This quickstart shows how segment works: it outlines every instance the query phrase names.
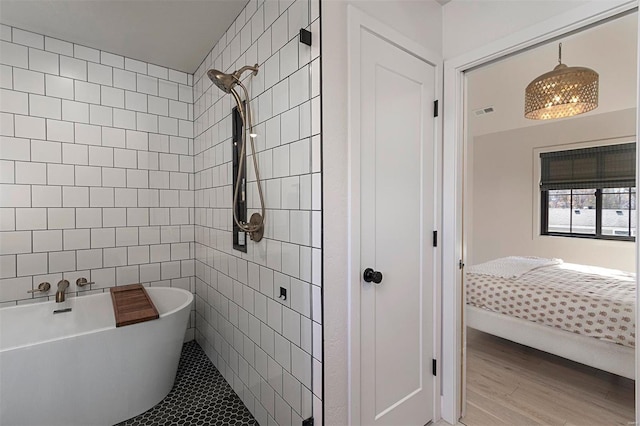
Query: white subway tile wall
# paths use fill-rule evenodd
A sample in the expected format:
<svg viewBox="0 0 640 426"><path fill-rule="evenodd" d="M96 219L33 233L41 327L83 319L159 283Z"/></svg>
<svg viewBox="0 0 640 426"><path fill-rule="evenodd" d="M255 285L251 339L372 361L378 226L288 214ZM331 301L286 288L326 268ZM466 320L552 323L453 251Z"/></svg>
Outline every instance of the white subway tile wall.
<svg viewBox="0 0 640 426"><path fill-rule="evenodd" d="M196 339L261 425L298 425L309 416L322 417L321 206L319 51L319 0L251 0L195 73L193 86L195 179ZM228 72L256 63L260 65L258 76L245 75L243 80L249 89L255 125L259 165L267 205L265 237L260 243L249 242L246 254L232 248L232 217L231 112L234 102L210 82L206 75L207 69L214 68ZM169 96L169 104L157 102L149 95L149 104L136 103L137 107L166 113L182 121L185 110ZM250 166L247 172L249 215L260 210L254 170ZM314 48L299 43L298 34L301 27L312 31ZM180 165L176 159L161 154L159 160L163 170L172 170ZM172 244L171 253L157 249L151 251L151 258L172 259L179 248ZM145 93L155 94L157 84L151 80L144 83ZM176 194L159 194L166 202L177 203ZM286 301L279 298L281 287L287 291ZM168 268L171 263L162 263L162 268ZM159 84L159 97L164 91Z"/></svg>
<svg viewBox="0 0 640 426"><path fill-rule="evenodd" d="M81 275L95 282L90 291L138 282L153 286L176 286L196 292L196 310L192 315L190 331L261 424L300 425L303 418L322 416L321 209L319 18L319 0L251 0L199 67L196 76L2 25L0 68L0 307L48 299L52 296L26 293L45 279L53 283L64 278L71 279L71 296L81 294L74 281ZM256 144L267 204L265 238L259 243L250 242L247 254L232 250L231 114L232 99L214 87L205 75L209 67L229 71L254 63L261 65L259 75L246 78L258 134ZM250 214L260 209L254 171L248 168ZM315 43L312 48L298 43L299 28L311 30ZM279 298L281 287L287 291L286 301Z"/></svg>
<svg viewBox="0 0 640 426"><path fill-rule="evenodd" d="M80 294L74 280L81 275L96 283L86 290L106 289L112 286L139 282L152 286L175 286L195 291L195 259L192 75L160 67L3 25L0 55L2 91L0 101L0 306L52 299L57 281L66 278L72 280L71 296ZM47 294L27 293L46 279L53 287ZM195 311L191 318L190 335L194 333ZM168 161L159 161L161 153Z"/></svg>

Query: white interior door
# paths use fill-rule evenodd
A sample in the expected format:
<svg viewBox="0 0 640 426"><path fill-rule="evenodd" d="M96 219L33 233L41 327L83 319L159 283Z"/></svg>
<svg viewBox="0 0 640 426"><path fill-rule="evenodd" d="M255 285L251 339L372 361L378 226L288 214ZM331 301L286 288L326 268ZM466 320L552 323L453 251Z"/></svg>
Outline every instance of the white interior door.
<svg viewBox="0 0 640 426"><path fill-rule="evenodd" d="M433 333L434 249L432 245L432 233L434 229L434 127L433 106L436 82L435 67L368 31L361 31L360 78L360 232L361 274L367 267L383 274L380 284L361 280L360 307L360 374L361 421L362 425L424 425L433 418L434 377L432 373Z"/></svg>

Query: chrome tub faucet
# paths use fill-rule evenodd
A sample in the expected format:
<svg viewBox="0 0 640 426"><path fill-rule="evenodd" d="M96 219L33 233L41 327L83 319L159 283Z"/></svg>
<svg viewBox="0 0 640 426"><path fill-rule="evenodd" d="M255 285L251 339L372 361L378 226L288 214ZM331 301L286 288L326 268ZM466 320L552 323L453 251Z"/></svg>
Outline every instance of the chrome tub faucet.
<svg viewBox="0 0 640 426"><path fill-rule="evenodd" d="M65 301L65 291L69 286L69 282L70 281L62 279L64 280L59 281L57 285L56 298L56 303L60 303Z"/></svg>

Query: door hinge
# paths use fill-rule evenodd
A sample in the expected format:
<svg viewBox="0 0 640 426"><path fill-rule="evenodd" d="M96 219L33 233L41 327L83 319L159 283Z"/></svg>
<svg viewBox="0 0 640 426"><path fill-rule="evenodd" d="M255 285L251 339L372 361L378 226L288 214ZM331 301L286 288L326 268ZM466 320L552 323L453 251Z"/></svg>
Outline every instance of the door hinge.
<svg viewBox="0 0 640 426"><path fill-rule="evenodd" d="M440 101L436 100L434 102L434 117L438 117L438 108L439 102Z"/></svg>
<svg viewBox="0 0 640 426"><path fill-rule="evenodd" d="M437 247L438 241L437 237L438 235L438 231L433 231L433 247Z"/></svg>
<svg viewBox="0 0 640 426"><path fill-rule="evenodd" d="M434 376L437 376L437 361L438 360L434 359L432 361L432 372Z"/></svg>
<svg viewBox="0 0 640 426"><path fill-rule="evenodd" d="M463 269L465 265L464 263L460 258L459 263L459 269Z"/></svg>
<svg viewBox="0 0 640 426"><path fill-rule="evenodd" d="M304 420L303 419L302 426L314 426L314 419L315 418L311 417Z"/></svg>

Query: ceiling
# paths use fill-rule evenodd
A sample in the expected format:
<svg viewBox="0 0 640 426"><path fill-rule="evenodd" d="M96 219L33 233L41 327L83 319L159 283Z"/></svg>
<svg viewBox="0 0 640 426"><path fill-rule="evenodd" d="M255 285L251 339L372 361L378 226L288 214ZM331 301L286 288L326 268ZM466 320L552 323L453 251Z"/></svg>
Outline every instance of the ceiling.
<svg viewBox="0 0 640 426"><path fill-rule="evenodd" d="M0 0L0 23L56 38L193 74L214 45L221 37L246 5L249 0Z"/></svg>
<svg viewBox="0 0 640 426"><path fill-rule="evenodd" d="M524 118L524 91L529 82L538 76L551 70L557 65L558 43L562 42L562 62L569 66L582 66L591 68L600 74L599 91L599 107L592 111L576 117L582 117L636 107L636 75L638 30L637 25L637 13L633 13L526 51L468 72L467 87L468 124L471 135L480 135L547 123L546 121L530 120ZM478 116L473 111L491 106L495 112ZM571 120L575 118L566 118L562 120Z"/></svg>

